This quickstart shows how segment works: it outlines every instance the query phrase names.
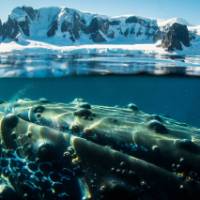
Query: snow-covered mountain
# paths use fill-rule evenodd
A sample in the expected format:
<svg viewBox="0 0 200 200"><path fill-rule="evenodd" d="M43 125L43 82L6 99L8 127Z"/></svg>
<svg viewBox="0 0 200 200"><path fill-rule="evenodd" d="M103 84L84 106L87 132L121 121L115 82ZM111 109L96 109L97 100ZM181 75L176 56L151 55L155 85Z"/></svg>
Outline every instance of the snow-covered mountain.
<svg viewBox="0 0 200 200"><path fill-rule="evenodd" d="M116 42L120 40L120 42L152 41L159 30L157 24L156 20L150 20L137 17L133 16L129 17L115 18L111 18L104 16L93 14L87 13L83 13L73 9L65 8L58 8L54 7L48 8L42 8L37 10L30 7L16 7L9 16L7 22L3 26L3 39L16 39L22 36L29 37L29 38L43 40L51 38L56 38L57 43L59 41L65 44L71 44L75 42L82 43L88 43L95 42L93 43L106 42Z"/></svg>
<svg viewBox="0 0 200 200"><path fill-rule="evenodd" d="M178 49L181 50L184 46L189 47L191 43L191 40L195 38L197 34L194 31L190 32L185 24L175 20L160 24L157 20L149 19L135 16L110 17L106 16L81 12L77 10L68 8L59 8L55 7L35 9L31 7L16 7L8 17L8 20L4 23L0 23L0 41L5 42L16 41L24 45L29 40L40 41L57 45L62 46L84 44L94 44L98 43L109 44L147 44L156 43L157 41L161 41L160 45L168 50L174 50Z"/></svg>

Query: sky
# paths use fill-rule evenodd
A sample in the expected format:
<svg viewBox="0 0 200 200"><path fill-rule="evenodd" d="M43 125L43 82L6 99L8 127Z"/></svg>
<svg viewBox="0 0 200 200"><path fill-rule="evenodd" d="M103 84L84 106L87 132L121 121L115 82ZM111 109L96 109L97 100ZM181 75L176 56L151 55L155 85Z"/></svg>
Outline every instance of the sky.
<svg viewBox="0 0 200 200"><path fill-rule="evenodd" d="M200 0L0 0L0 18L4 21L6 20L8 15L14 7L26 5L27 6L32 6L36 8L42 7L57 6L62 6L74 8L84 11L112 16L131 14L144 17L166 19L176 17L180 17L186 19L190 23L195 25L200 24Z"/></svg>

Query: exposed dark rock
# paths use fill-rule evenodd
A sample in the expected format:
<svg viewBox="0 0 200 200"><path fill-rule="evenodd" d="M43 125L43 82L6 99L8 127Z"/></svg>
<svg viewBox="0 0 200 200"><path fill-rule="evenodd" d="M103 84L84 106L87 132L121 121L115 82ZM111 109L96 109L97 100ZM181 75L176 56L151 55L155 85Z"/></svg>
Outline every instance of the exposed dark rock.
<svg viewBox="0 0 200 200"><path fill-rule="evenodd" d="M99 43L106 42L106 40L102 35L100 32L96 32L91 34L91 38L93 41L94 42Z"/></svg>
<svg viewBox="0 0 200 200"><path fill-rule="evenodd" d="M98 19L96 18L94 18L91 22L88 28L87 28L89 33L93 33L97 31L99 28L100 30L100 23Z"/></svg>
<svg viewBox="0 0 200 200"><path fill-rule="evenodd" d="M97 33L98 31L102 31L103 33L107 33L109 26L109 21L101 18L97 18L97 17L93 19L92 20L88 28L88 32L91 33Z"/></svg>
<svg viewBox="0 0 200 200"><path fill-rule="evenodd" d="M3 34L3 39L7 38L12 39L16 39L16 35L17 36L19 32L19 28L17 22L14 20L13 20L9 17L7 22L3 24L3 28L2 26L3 32L2 30Z"/></svg>
<svg viewBox="0 0 200 200"><path fill-rule="evenodd" d="M36 16L37 11L35 10L31 7L29 7L23 6L22 8L27 14L30 18L32 20L34 20Z"/></svg>
<svg viewBox="0 0 200 200"><path fill-rule="evenodd" d="M74 13L73 18L73 23L74 21L72 28L73 35L75 39L79 39L80 38L80 34L79 33L84 25L84 23L85 22L81 21L81 18L78 14Z"/></svg>
<svg viewBox="0 0 200 200"><path fill-rule="evenodd" d="M37 11L35 10L31 7L25 7L19 8L14 9L13 13L16 9L22 9L25 13L25 20L23 21L16 21L18 20L10 16L7 22L3 24L2 32L3 38L17 39L16 38L16 36L20 33L24 34L26 36L30 36L30 30L29 26L30 24L30 20L34 20L36 16Z"/></svg>
<svg viewBox="0 0 200 200"><path fill-rule="evenodd" d="M107 37L113 39L115 37L115 33L113 31L109 33L108 33Z"/></svg>
<svg viewBox="0 0 200 200"><path fill-rule="evenodd" d="M140 24L145 23L145 20L139 18L135 16L130 16L132 17L128 17L126 20L126 23L139 23Z"/></svg>
<svg viewBox="0 0 200 200"><path fill-rule="evenodd" d="M162 42L162 47L163 47L170 51L177 50L182 50L183 48L182 44L183 45L187 47L191 46L190 45L190 40L189 33L188 29L186 25L182 25L177 23L175 23L171 26L170 26L167 32L164 36Z"/></svg>
<svg viewBox="0 0 200 200"><path fill-rule="evenodd" d="M2 23L0 19L0 38L2 35L2 31L3 31L2 27Z"/></svg>
<svg viewBox="0 0 200 200"><path fill-rule="evenodd" d="M126 23L137 23L138 21L136 17L134 16L132 17L128 17L130 18L126 19Z"/></svg>
<svg viewBox="0 0 200 200"><path fill-rule="evenodd" d="M29 36L30 35L29 26L29 21L27 16L24 22L23 21L18 23L19 25L19 26L24 34L24 35Z"/></svg>
<svg viewBox="0 0 200 200"><path fill-rule="evenodd" d="M109 21L109 23L111 26L115 26L120 25L121 22L118 20L113 20Z"/></svg>
<svg viewBox="0 0 200 200"><path fill-rule="evenodd" d="M85 24L86 22L85 21L81 19L80 15L76 13L73 13L72 15L72 19L69 23L69 21L63 21L61 25L61 32L69 32L71 36L71 40L75 41L76 40L80 38L80 32L82 29L85 33L86 26L85 28Z"/></svg>
<svg viewBox="0 0 200 200"><path fill-rule="evenodd" d="M99 18L95 17L94 20L93 18L90 24L86 29L86 33L91 35L91 40L92 38L93 42L95 42L99 43L106 42L106 40L101 33L101 32L105 34L108 34L109 25L109 21L106 19ZM112 34L110 36L110 33L108 37L109 37L111 38L115 36Z"/></svg>
<svg viewBox="0 0 200 200"><path fill-rule="evenodd" d="M125 33L124 31L124 36L127 37L129 33L129 29L126 29Z"/></svg>
<svg viewBox="0 0 200 200"><path fill-rule="evenodd" d="M47 33L47 36L50 37L54 36L56 32L56 31L58 28L58 24L57 20L53 22L50 28Z"/></svg>
<svg viewBox="0 0 200 200"><path fill-rule="evenodd" d="M68 23L69 22L63 21L61 25L61 32L67 32L69 29L70 24Z"/></svg>

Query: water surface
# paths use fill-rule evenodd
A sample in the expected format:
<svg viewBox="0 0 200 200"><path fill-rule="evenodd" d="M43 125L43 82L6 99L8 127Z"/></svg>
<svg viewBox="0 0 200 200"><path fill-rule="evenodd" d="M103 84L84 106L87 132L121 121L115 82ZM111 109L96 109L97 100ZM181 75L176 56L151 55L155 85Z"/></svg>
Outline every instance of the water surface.
<svg viewBox="0 0 200 200"><path fill-rule="evenodd" d="M167 55L161 55L145 54L137 52L136 54L121 54L117 52L113 53L104 54L106 53L96 54L79 54L71 55L63 53L63 54L32 54L24 55L23 53L7 54L0 54L0 77L60 77L77 74L75 75L101 74L127 74L138 74L143 73L161 75L171 74L180 75L193 75L200 76L200 56L189 56Z"/></svg>

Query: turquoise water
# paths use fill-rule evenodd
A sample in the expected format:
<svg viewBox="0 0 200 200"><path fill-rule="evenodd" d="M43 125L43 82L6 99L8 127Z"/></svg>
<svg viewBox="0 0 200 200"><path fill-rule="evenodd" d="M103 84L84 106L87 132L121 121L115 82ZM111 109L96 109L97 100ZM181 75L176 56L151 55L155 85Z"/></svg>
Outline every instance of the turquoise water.
<svg viewBox="0 0 200 200"><path fill-rule="evenodd" d="M159 113L196 126L200 126L200 79L189 77L167 77L145 76L70 76L65 78L35 79L19 79L15 78L9 79L0 79L0 83L1 99L6 100L15 100L19 98L27 98L36 99L44 97L52 101L61 102L67 102L71 101L75 98L80 97L93 104L126 106L128 103L133 102L146 112L151 113Z"/></svg>

